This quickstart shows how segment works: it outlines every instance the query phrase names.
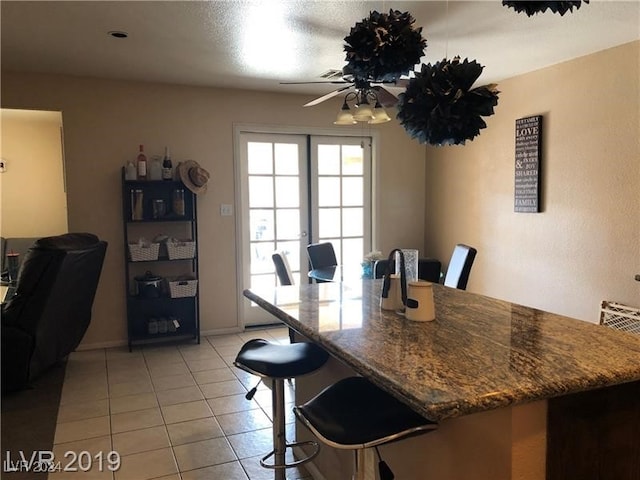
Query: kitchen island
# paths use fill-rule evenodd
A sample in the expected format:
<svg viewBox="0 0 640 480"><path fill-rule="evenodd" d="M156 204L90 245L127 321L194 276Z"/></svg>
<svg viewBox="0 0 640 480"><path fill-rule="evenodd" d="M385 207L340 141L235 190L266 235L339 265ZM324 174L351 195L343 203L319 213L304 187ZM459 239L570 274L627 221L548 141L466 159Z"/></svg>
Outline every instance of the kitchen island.
<svg viewBox="0 0 640 480"><path fill-rule="evenodd" d="M299 379L296 383L296 402L302 402L342 376L361 374L429 419L440 423L438 431L383 447L382 453L399 478L468 480L518 480L595 479L638 480L640 471L640 336L618 332L598 325L434 284L435 322L413 322L379 308L381 280L364 280L351 283L306 284L260 291L246 290L245 295L308 339L324 347L334 358L320 374ZM316 465L326 479L343 478L349 470L349 457L325 447ZM301 427L298 436L308 435Z"/></svg>

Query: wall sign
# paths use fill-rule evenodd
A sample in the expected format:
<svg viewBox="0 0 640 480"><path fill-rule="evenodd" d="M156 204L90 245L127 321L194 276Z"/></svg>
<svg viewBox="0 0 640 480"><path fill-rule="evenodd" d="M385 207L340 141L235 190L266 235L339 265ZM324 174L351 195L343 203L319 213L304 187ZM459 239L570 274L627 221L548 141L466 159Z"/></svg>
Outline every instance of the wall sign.
<svg viewBox="0 0 640 480"><path fill-rule="evenodd" d="M517 119L515 123L515 173L514 212L540 212L540 176L542 141L542 116L533 116Z"/></svg>

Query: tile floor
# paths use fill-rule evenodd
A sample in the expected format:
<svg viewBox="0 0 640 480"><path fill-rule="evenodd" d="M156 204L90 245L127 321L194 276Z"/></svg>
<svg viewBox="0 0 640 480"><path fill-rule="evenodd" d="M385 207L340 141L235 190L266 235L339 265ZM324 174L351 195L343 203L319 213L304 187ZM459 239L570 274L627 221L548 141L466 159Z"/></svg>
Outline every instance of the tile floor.
<svg viewBox="0 0 640 480"><path fill-rule="evenodd" d="M69 358L62 392L54 442L55 459L63 459L66 451L89 452L93 457L93 467L86 472L55 472L48 477L52 480L145 480L151 479L174 480L252 480L273 479L273 472L260 467L258 459L272 448L271 411L271 390L261 384L253 401L247 401L243 395L257 383L256 378L234 367L232 363L241 345L250 338L263 338L288 344L288 329L274 328L235 334L202 338L201 344L157 345L134 349L131 353L125 348L75 352ZM113 473L107 469L107 458L101 471L94 456L114 450L121 455L121 468ZM287 470L288 479L312 479L303 468ZM289 440L294 439L295 421L288 402L287 426ZM287 401L293 402L293 387L287 383Z"/></svg>

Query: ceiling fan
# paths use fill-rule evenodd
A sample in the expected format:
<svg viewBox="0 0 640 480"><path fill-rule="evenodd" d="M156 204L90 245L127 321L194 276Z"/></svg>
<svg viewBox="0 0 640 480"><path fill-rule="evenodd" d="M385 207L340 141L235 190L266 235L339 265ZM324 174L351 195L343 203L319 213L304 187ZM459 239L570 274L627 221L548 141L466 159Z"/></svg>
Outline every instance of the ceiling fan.
<svg viewBox="0 0 640 480"><path fill-rule="evenodd" d="M289 82L281 82L281 84L320 84L324 83L329 84L344 85L331 92L321 96L303 105L305 107L314 106L319 104L342 93L347 93L351 90L355 93L359 99L367 98L374 99L382 106L387 108L395 106L398 100L397 95L405 89L409 79L402 78L392 82L375 82L357 77L346 67L341 70L330 70L320 75L323 80L313 81Z"/></svg>

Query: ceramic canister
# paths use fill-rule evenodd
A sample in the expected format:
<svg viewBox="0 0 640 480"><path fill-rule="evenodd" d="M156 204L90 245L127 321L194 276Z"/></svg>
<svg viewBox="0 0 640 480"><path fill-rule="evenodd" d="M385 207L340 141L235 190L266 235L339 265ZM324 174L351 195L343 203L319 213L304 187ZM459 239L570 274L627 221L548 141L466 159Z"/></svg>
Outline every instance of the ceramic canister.
<svg viewBox="0 0 640 480"><path fill-rule="evenodd" d="M413 281L408 283L407 303L405 313L405 317L410 320L417 321L430 321L435 320L435 311L433 295L433 283L424 281Z"/></svg>
<svg viewBox="0 0 640 480"><path fill-rule="evenodd" d="M402 299L402 294L399 275L392 274L389 276L390 280L390 285L387 298L381 296L381 308L384 310L392 310L390 311L402 310L404 306Z"/></svg>

